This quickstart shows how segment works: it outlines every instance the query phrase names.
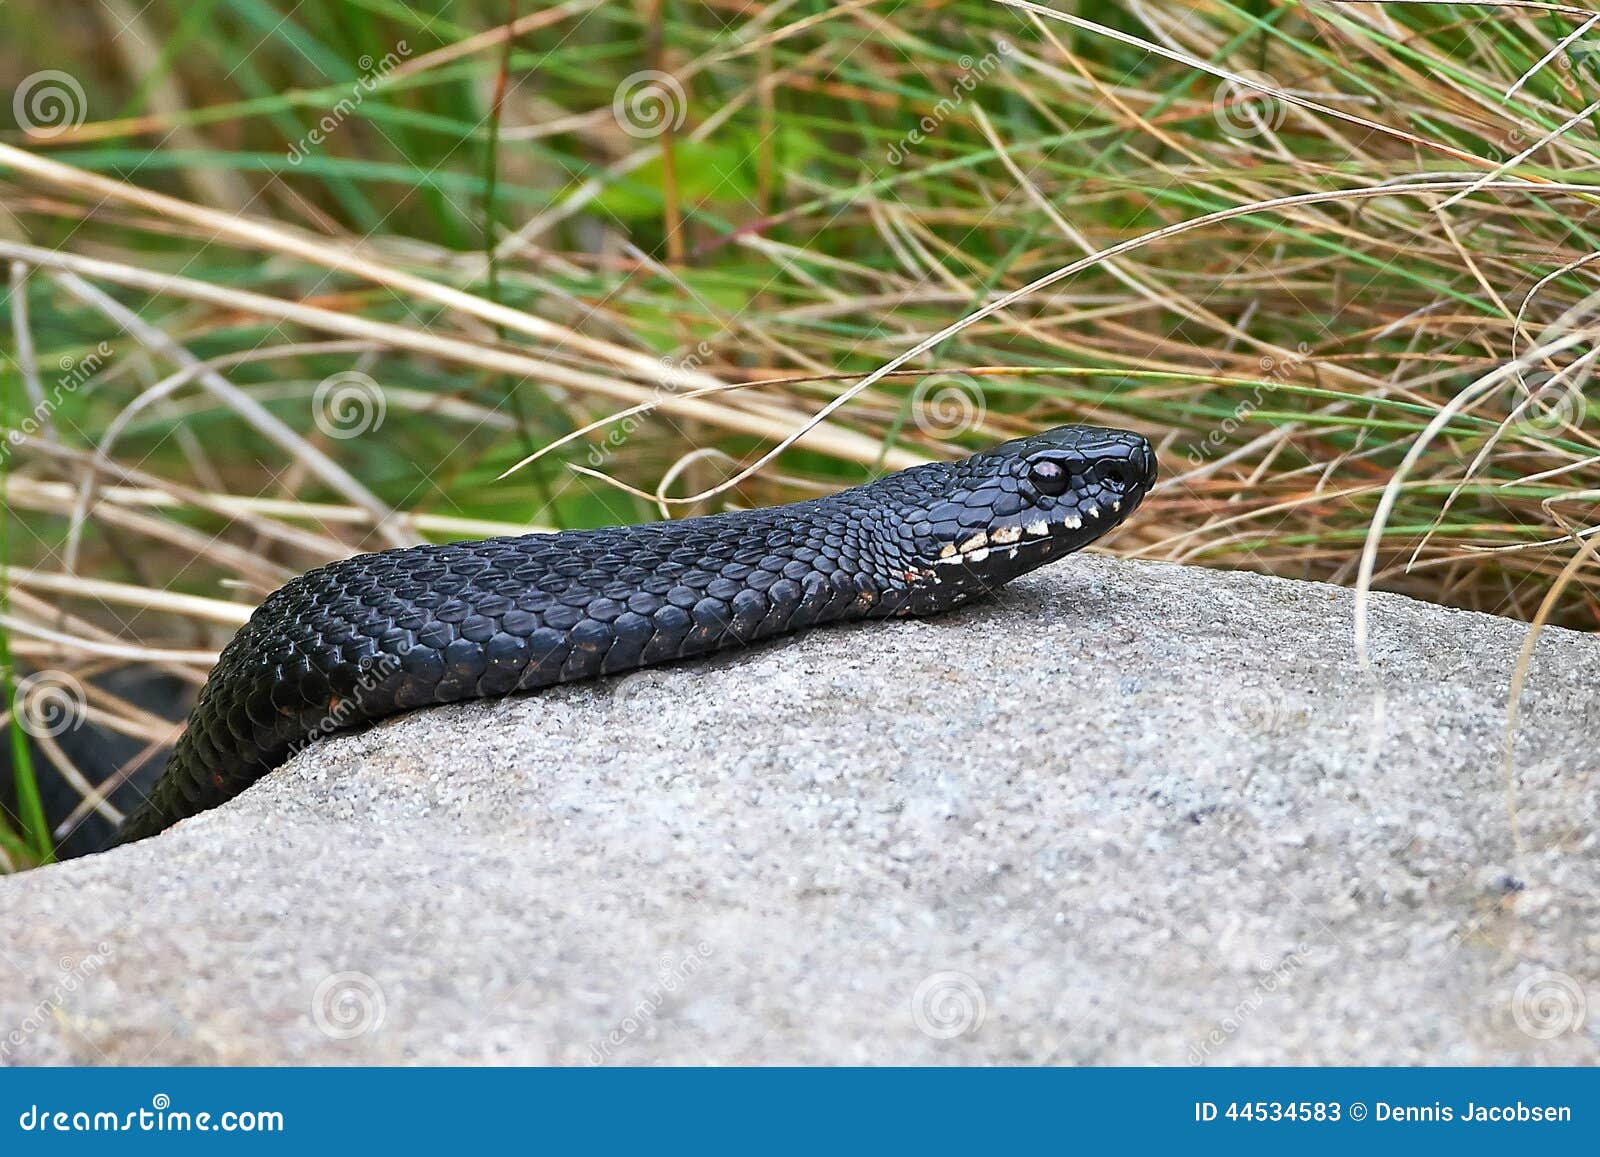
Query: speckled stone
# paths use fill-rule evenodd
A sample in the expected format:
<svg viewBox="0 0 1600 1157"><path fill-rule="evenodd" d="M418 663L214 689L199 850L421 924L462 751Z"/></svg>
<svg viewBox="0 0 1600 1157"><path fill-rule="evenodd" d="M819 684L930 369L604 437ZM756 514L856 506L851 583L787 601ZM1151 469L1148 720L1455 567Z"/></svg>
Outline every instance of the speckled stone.
<svg viewBox="0 0 1600 1157"><path fill-rule="evenodd" d="M828 628L738 654L525 697L423 711L316 745L231 803L134 847L0 882L0 1062L17 1063L1147 1063L1586 1063L1600 1055L1600 874L1593 734L1600 719L1600 641L1552 629L1539 641L1515 758L1517 851L1500 755L1508 682L1525 627L1384 595L1374 602L1371 670L1355 662L1350 594L1333 587L1079 556L1009 587L999 601L933 620Z"/></svg>

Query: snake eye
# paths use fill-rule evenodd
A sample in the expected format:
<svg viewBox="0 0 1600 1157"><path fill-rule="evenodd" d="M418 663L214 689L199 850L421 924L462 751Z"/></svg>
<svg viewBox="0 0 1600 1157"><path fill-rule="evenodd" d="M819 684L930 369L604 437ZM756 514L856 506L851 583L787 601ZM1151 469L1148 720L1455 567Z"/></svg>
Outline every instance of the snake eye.
<svg viewBox="0 0 1600 1157"><path fill-rule="evenodd" d="M1046 459L1030 464L1029 480L1040 493L1047 496L1059 496L1065 492L1069 484L1069 474L1065 467L1055 461Z"/></svg>

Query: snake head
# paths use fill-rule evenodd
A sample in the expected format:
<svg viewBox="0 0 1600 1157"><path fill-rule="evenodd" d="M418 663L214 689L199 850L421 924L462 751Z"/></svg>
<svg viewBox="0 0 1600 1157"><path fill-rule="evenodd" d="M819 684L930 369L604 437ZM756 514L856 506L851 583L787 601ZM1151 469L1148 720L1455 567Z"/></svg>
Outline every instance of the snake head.
<svg viewBox="0 0 1600 1157"><path fill-rule="evenodd" d="M1157 478L1156 454L1145 438L1132 432L1085 426L1064 426L1006 443L963 460L905 472L906 492L896 496L910 597L908 608L912 613L926 613L952 606L1085 546L1120 524L1136 509Z"/></svg>

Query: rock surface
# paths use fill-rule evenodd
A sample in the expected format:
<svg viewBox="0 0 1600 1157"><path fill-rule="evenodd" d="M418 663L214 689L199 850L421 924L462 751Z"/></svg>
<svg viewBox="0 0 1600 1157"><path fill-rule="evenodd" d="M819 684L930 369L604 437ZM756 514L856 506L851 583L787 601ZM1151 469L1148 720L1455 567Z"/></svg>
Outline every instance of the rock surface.
<svg viewBox="0 0 1600 1157"><path fill-rule="evenodd" d="M319 745L237 800L142 845L0 881L0 1061L15 1063L1244 1063L1583 1063L1600 1046L1600 893L1593 736L1600 713L1600 641L1552 629L1541 637L1522 711L1516 765L1517 852L1500 752L1509 680L1524 627L1384 595L1374 600L1371 672L1354 659L1351 594L1328 586L1080 556L1009 588L998 602L934 621L830 629L718 660L530 697L419 713Z"/></svg>

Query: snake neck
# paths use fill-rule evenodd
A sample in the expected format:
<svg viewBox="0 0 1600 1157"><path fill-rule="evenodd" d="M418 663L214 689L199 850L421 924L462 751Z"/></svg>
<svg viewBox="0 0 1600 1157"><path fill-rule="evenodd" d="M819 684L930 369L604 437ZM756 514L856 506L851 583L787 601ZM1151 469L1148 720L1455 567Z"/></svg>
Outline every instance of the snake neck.
<svg viewBox="0 0 1600 1157"><path fill-rule="evenodd" d="M415 547L347 559L307 573L270 596L223 651L151 800L124 825L123 841L137 839L232 797L316 738L415 708L512 693L688 658L825 623L909 613L914 591L907 567L894 551L881 506L859 490L783 507L638 526Z"/></svg>

